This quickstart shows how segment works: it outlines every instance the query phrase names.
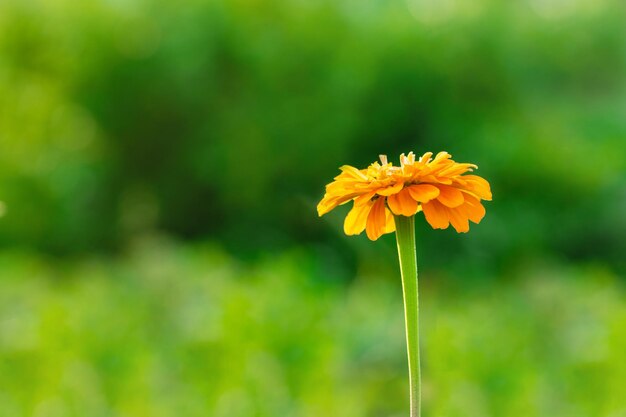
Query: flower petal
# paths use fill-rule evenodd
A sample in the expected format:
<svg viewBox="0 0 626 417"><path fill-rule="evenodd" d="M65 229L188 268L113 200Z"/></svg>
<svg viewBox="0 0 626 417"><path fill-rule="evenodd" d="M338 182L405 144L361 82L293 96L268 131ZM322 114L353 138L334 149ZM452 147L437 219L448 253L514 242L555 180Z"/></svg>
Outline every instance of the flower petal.
<svg viewBox="0 0 626 417"><path fill-rule="evenodd" d="M433 228L438 229L446 229L449 225L449 221L447 213L444 206L436 200L432 200L432 201L422 204L422 209L424 213L425 217L427 221Z"/></svg>
<svg viewBox="0 0 626 417"><path fill-rule="evenodd" d="M444 151L440 151L430 163L431 165L440 164L445 162L451 158L450 154Z"/></svg>
<svg viewBox="0 0 626 417"><path fill-rule="evenodd" d="M353 207L349 212L346 217L344 221L344 231L346 235L357 235L363 232L366 226L366 222L370 211L374 203L370 201L364 204L358 205L355 203Z"/></svg>
<svg viewBox="0 0 626 417"><path fill-rule="evenodd" d="M468 218L463 211L459 208L446 208L447 214L451 224L458 233L464 233L469 231L469 225Z"/></svg>
<svg viewBox="0 0 626 417"><path fill-rule="evenodd" d="M387 202L390 208L394 214L409 217L413 215L417 212L418 208L418 202L413 199L408 189L404 189L396 194L392 195L388 197Z"/></svg>
<svg viewBox="0 0 626 417"><path fill-rule="evenodd" d="M348 202L360 194L361 193L353 193L345 195L334 195L327 193L317 207L318 214L320 217L325 214L329 212L338 206L344 204Z"/></svg>
<svg viewBox="0 0 626 417"><path fill-rule="evenodd" d="M449 185L452 184L452 180L448 178L442 177L438 177L434 175L428 174L421 174L417 177L419 181L425 183L431 183L439 185L440 184L445 184Z"/></svg>
<svg viewBox="0 0 626 417"><path fill-rule="evenodd" d="M402 182L398 182L388 187L378 190L377 193L378 194L382 196L387 196L395 194L399 192L404 187L404 183Z"/></svg>
<svg viewBox="0 0 626 417"><path fill-rule="evenodd" d="M439 188L433 185L429 184L418 184L416 185L412 185L407 188L409 191L411 196L415 201L424 203L429 201L439 196L440 192Z"/></svg>
<svg viewBox="0 0 626 417"><path fill-rule="evenodd" d="M349 165L345 165L339 168L342 172L344 174L355 179L363 180L367 181L367 179L368 179L366 175L356 168Z"/></svg>
<svg viewBox="0 0 626 417"><path fill-rule="evenodd" d="M432 152L426 152L426 153L422 155L419 159L419 162L423 164L427 164L430 161L433 154Z"/></svg>
<svg viewBox="0 0 626 417"><path fill-rule="evenodd" d="M338 196L333 196L326 194L322 200L318 203L317 208L317 212L320 217L329 212L333 209L338 206Z"/></svg>
<svg viewBox="0 0 626 417"><path fill-rule="evenodd" d="M467 182L466 188L470 191L477 195L479 198L490 201L492 199L492 195L489 183L483 178L479 176L475 175L465 175L460 177Z"/></svg>
<svg viewBox="0 0 626 417"><path fill-rule="evenodd" d="M395 221L393 213L388 209L385 209L386 224L385 227L384 232L385 234L394 232L396 230L395 227Z"/></svg>
<svg viewBox="0 0 626 417"><path fill-rule="evenodd" d="M362 205L367 203L371 201L371 199L376 193L375 191L371 191L364 194L358 197L353 201L355 201L355 205Z"/></svg>
<svg viewBox="0 0 626 417"><path fill-rule="evenodd" d="M477 224L480 222L485 215L485 209L477 198L469 194L465 194L465 201L463 205L459 209L473 222Z"/></svg>
<svg viewBox="0 0 626 417"><path fill-rule="evenodd" d="M371 209L367 218L366 227L366 232L369 239L374 241L378 239L383 233L386 225L385 206L385 198L378 198L374 203Z"/></svg>
<svg viewBox="0 0 626 417"><path fill-rule="evenodd" d="M439 185L440 193L437 199L441 203L446 206L452 208L460 206L464 201L463 193L458 189L454 187L443 185Z"/></svg>
<svg viewBox="0 0 626 417"><path fill-rule="evenodd" d="M437 173L441 176L451 177L459 175L477 168L477 166L473 164L465 163L456 163Z"/></svg>

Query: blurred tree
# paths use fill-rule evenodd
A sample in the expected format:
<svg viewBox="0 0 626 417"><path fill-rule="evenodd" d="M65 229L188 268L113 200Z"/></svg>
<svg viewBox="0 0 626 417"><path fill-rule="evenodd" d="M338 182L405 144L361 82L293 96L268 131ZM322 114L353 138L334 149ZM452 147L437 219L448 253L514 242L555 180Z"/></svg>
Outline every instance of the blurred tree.
<svg viewBox="0 0 626 417"><path fill-rule="evenodd" d="M626 269L621 255L626 249L624 210L626 120L622 113L626 87L626 44L619 0L573 3L561 13L538 1L499 4L486 0L441 9L428 2L358 4L348 0L306 4L298 1L132 2L96 2L78 5L59 0L24 2L12 0L0 4L0 196L10 208L0 227L0 244L20 244L66 253L118 246L136 233L156 228L186 238L214 238L240 250L330 239L335 231L316 218L314 208L328 176L344 161L363 167L384 152L394 159L402 151L448 150L458 160L480 160L481 173L494 184L495 202L479 232L466 242L442 234L427 254L436 258L445 246L468 251L474 245L489 248L480 261L492 265L542 252L573 258L601 259ZM346 252L350 246L338 237L332 243Z"/></svg>

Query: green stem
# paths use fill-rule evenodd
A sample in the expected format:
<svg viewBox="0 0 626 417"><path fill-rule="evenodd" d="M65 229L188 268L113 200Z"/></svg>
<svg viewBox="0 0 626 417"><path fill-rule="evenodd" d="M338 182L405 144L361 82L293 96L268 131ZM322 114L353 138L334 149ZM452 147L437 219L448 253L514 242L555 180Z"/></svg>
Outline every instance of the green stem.
<svg viewBox="0 0 626 417"><path fill-rule="evenodd" d="M411 417L420 417L421 392L420 381L419 334L418 280L415 237L414 216L408 217L399 215L395 217L396 235L403 290L408 359L409 368Z"/></svg>

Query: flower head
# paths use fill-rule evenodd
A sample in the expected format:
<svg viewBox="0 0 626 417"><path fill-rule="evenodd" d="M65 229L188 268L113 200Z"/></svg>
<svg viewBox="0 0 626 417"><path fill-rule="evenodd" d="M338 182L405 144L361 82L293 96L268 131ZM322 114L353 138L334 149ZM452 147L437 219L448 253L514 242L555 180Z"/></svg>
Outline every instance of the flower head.
<svg viewBox="0 0 626 417"><path fill-rule="evenodd" d="M400 167L388 162L385 155L380 156L380 162L375 162L365 169L359 169L346 165L340 168L341 172L326 188L326 193L316 208L320 217L336 207L353 200L354 204L345 219L344 230L347 235L361 234L364 229L371 240L377 240L381 235L395 231L394 215L410 217L419 212L423 212L428 223L435 229L445 229L451 224L457 232L468 232L470 220L478 224L486 213L480 200L491 200L492 196L489 183L481 177L474 175L463 175L478 167L468 163L456 163L447 152L440 152L433 159L430 151L417 160L412 152L407 155L400 155Z"/></svg>

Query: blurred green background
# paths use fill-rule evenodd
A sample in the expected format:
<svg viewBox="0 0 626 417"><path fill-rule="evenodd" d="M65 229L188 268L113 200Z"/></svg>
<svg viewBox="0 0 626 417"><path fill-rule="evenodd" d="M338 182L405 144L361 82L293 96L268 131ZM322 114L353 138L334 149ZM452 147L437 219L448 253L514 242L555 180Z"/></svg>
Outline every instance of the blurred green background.
<svg viewBox="0 0 626 417"><path fill-rule="evenodd" d="M434 230L418 220L418 254L421 278L424 415L435 417L626 417L626 8L622 0L402 0L398 2L341 0L162 0L1 0L0 15L0 417L130 416L301 417L396 417L408 415L408 392L401 291L393 234L372 243L365 236L343 237L341 225L347 206L319 219L314 208L340 165L366 166L384 152L395 161L400 152L449 151L458 162L475 162L492 185L495 201L486 203L487 217L468 234Z"/></svg>

